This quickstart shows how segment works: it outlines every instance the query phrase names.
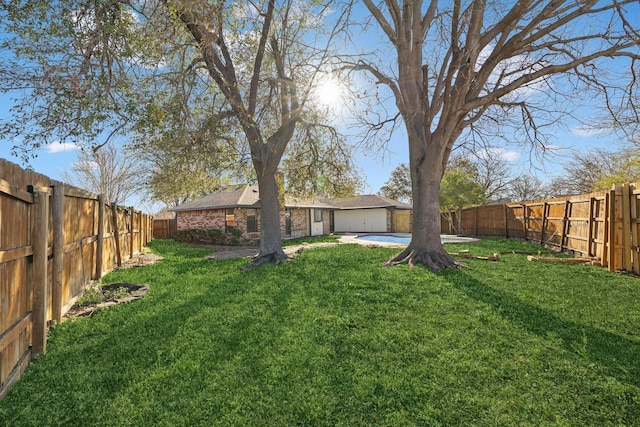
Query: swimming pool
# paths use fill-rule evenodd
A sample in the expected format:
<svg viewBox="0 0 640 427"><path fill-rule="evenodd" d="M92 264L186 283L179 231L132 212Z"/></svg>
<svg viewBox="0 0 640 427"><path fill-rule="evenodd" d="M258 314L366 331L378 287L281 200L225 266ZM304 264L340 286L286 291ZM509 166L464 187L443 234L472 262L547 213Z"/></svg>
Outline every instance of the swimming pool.
<svg viewBox="0 0 640 427"><path fill-rule="evenodd" d="M365 235L357 236L356 239L360 240L385 243L400 244L409 245L411 238L411 234L381 234L379 235ZM478 241L478 239L451 235L441 235L441 239L442 243L469 243Z"/></svg>

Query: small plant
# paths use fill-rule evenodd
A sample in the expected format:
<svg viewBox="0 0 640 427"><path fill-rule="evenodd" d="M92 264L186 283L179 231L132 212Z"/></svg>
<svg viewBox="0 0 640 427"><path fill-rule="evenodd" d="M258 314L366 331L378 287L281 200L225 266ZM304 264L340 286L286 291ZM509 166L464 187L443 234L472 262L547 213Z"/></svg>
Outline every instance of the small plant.
<svg viewBox="0 0 640 427"><path fill-rule="evenodd" d="M82 296L76 301L76 305L80 307L89 306L89 305L98 304L104 301L105 297L100 287L94 284L87 288Z"/></svg>
<svg viewBox="0 0 640 427"><path fill-rule="evenodd" d="M114 300L125 297L129 295L129 290L124 287L117 287L119 288L105 290L100 286L96 284L92 284L87 288L82 296L77 300L75 305L79 307L83 307L102 303L102 302Z"/></svg>
<svg viewBox="0 0 640 427"><path fill-rule="evenodd" d="M118 288L111 290L107 290L103 291L104 299L105 301L114 300L118 299L123 298L129 295L129 292L127 288L123 287L118 287Z"/></svg>

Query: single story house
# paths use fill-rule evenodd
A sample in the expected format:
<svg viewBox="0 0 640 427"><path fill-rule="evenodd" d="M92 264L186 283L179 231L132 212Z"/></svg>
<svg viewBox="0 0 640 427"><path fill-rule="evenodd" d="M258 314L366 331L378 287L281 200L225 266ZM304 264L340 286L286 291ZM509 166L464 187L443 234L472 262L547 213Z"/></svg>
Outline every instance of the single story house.
<svg viewBox="0 0 640 427"><path fill-rule="evenodd" d="M301 200L285 196L284 207L281 216L281 230L283 237L302 237L344 232L410 232L411 205L375 195L368 195L349 198ZM169 210L176 213L176 230L201 229L218 229L228 233L233 227L243 231L243 236L250 239L260 239L260 203L258 185L226 185L196 200L187 202Z"/></svg>
<svg viewBox="0 0 640 427"><path fill-rule="evenodd" d="M250 239L260 239L260 203L257 185L230 185L219 188L215 191L196 200L187 202L169 210L176 213L177 230L200 229L218 229L228 233L232 228L237 228L243 231L243 236ZM281 229L283 237L299 237L329 234L333 232L330 222L330 211L334 207L317 200L298 200L285 197L285 207L281 215Z"/></svg>

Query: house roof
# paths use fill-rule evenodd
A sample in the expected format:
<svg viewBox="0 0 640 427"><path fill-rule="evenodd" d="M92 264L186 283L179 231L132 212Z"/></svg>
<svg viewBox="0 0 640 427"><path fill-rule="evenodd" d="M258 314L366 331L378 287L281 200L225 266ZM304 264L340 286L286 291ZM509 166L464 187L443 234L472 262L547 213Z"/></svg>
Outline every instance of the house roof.
<svg viewBox="0 0 640 427"><path fill-rule="evenodd" d="M313 208L332 209L336 209L336 207L325 200L322 201L318 199L298 199L293 197L285 196L285 207L296 208Z"/></svg>
<svg viewBox="0 0 640 427"><path fill-rule="evenodd" d="M238 207L245 207L252 208L259 207L259 194L257 185L246 185L231 185L222 187L209 194L202 197L196 200L190 201L169 210L174 212L213 209L220 209Z"/></svg>
<svg viewBox="0 0 640 427"><path fill-rule="evenodd" d="M362 195L360 196L332 199L325 199L324 201L329 203L338 208L343 210L356 209L390 208L409 210L413 209L412 205L378 195Z"/></svg>
<svg viewBox="0 0 640 427"><path fill-rule="evenodd" d="M188 202L168 210L171 212L232 208L236 207L260 208L258 186L241 184L222 187L211 193L196 200ZM393 208L398 209L412 209L411 205L377 195L363 195L354 197L331 199L298 199L293 197L285 196L285 206L291 208L351 209Z"/></svg>

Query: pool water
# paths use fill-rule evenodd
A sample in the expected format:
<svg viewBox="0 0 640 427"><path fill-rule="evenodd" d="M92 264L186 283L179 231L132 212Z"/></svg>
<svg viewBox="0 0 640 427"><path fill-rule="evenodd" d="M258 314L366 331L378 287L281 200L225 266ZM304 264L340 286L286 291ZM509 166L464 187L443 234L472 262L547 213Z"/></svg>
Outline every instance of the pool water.
<svg viewBox="0 0 640 427"><path fill-rule="evenodd" d="M411 239L411 235L407 234L398 234L396 235L364 235L356 237L358 240L362 240L374 242L378 242L400 244L404 244L408 245ZM442 243L468 243L477 241L478 239L448 235L441 235L441 239Z"/></svg>

